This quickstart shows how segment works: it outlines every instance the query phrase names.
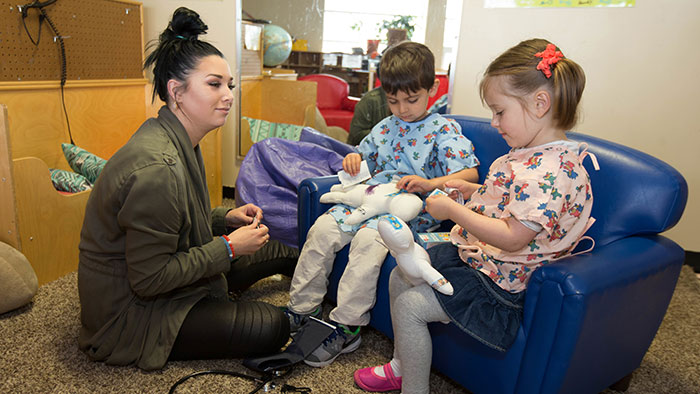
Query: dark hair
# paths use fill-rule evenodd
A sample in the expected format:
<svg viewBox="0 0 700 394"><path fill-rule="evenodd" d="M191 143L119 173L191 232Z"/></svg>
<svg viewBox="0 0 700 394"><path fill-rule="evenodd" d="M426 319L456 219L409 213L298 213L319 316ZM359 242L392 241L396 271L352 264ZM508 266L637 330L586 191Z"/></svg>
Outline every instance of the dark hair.
<svg viewBox="0 0 700 394"><path fill-rule="evenodd" d="M547 78L543 72L537 69L537 65L543 59L534 55L545 50L550 41L543 39L531 39L522 42L509 49L495 59L488 67L480 84L480 95L483 103L486 88L494 77L505 76L510 91L506 93L519 99L524 95L532 93L544 87L552 94L552 103L553 119L556 125L565 130L570 130L576 123L578 116L577 110L585 85L586 78L583 69L574 61L564 57L554 64L550 65L551 77ZM562 51L558 47L556 51Z"/></svg>
<svg viewBox="0 0 700 394"><path fill-rule="evenodd" d="M167 82L172 79L184 82L192 69L196 68L202 58L212 55L224 57L220 51L209 43L198 39L199 34L206 34L208 27L196 12L184 7L180 7L174 11L172 18L167 28L160 34L159 39L149 44L149 48L156 47L147 57L144 63L144 70L154 64L153 73L153 99L157 93L160 99L167 103L168 99Z"/></svg>
<svg viewBox="0 0 700 394"><path fill-rule="evenodd" d="M428 90L434 85L435 79L435 66L434 55L427 46L416 42L404 41L393 46L387 49L383 55L380 64L380 68L381 72L380 77L381 85L385 92L393 95L399 91L410 92L416 92L422 88Z"/></svg>

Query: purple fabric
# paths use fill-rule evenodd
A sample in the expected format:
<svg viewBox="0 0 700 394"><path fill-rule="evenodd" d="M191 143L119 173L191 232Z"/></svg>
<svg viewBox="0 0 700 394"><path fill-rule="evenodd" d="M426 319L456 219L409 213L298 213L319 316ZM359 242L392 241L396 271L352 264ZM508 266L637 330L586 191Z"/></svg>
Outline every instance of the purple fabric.
<svg viewBox="0 0 700 394"><path fill-rule="evenodd" d="M263 210L263 222L269 229L271 237L291 247L297 248L297 186L302 180L312 177L334 175L342 169L342 163L345 153L339 153L317 143L302 141L293 141L274 137L265 139L253 145L241 165L236 183L236 202L238 206L250 203L257 205ZM312 135L312 140L325 141L322 137ZM343 144L351 150L349 145ZM337 146L342 150L343 146Z"/></svg>
<svg viewBox="0 0 700 394"><path fill-rule="evenodd" d="M352 146L334 139L327 135L323 134L312 128L308 127L304 127L300 134L300 141L311 142L320 145L336 152L345 157L349 153L353 152L354 150Z"/></svg>

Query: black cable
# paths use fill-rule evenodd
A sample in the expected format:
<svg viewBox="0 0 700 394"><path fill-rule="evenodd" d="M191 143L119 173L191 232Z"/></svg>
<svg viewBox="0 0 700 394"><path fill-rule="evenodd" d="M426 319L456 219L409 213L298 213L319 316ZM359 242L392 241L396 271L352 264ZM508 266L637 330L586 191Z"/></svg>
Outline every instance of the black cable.
<svg viewBox="0 0 700 394"><path fill-rule="evenodd" d="M33 38L27 27L25 20L26 16L26 10L23 14L22 18L22 22L24 29L28 36L30 40L34 45L36 47L38 47L40 40L41 34L41 30L43 19L43 15L40 15L39 19L39 23L37 39L36 42Z"/></svg>
<svg viewBox="0 0 700 394"><path fill-rule="evenodd" d="M227 370L211 370L196 372L185 376L172 385L168 393L173 394L178 386L187 380L199 376L213 374L234 376L260 383L248 394L252 394L256 393L268 383L272 382L274 385L273 378L283 378L291 373L293 366L285 370L277 370L265 373L259 377L254 376ZM304 387L296 387L285 383L281 388L283 393L310 393L312 388Z"/></svg>
<svg viewBox="0 0 700 394"><path fill-rule="evenodd" d="M248 394L253 394L257 392L267 383L271 381L273 376L269 374L258 377L253 376L240 373L232 371L224 370L209 370L192 373L180 379L170 387L169 394L173 394L177 386L178 386L187 380L199 376L213 374L234 376L257 382L260 384L252 391Z"/></svg>
<svg viewBox="0 0 700 394"><path fill-rule="evenodd" d="M65 101L65 95L64 88L67 78L67 62L63 37L59 32L55 25L44 9L44 7L54 3L57 0L50 0L43 3L36 1L32 3L25 4L24 6L19 7L22 17L22 22L25 30L31 42L37 47L38 47L40 41L42 24L45 19L55 35L55 41L57 41L59 45L61 68L60 88L62 105L67 127L70 141L71 144L75 144L73 138L66 106ZM31 8L39 8L39 25L38 30L37 39L36 42L27 28L25 19L27 16L27 11Z"/></svg>
<svg viewBox="0 0 700 394"><path fill-rule="evenodd" d="M64 41L62 36L52 21L46 13L43 8L40 8L40 17L44 17L54 33L56 39L59 44L59 48L61 57L61 75L60 88L62 105L67 126L70 142L71 144L75 145L72 135L70 124L65 102L64 88L67 78L67 62Z"/></svg>

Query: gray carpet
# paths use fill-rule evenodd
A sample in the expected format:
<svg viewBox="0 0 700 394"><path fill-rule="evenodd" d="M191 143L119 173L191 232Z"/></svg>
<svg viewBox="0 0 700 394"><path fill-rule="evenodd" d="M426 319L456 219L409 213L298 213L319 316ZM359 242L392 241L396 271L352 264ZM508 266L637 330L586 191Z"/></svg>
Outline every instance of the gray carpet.
<svg viewBox="0 0 700 394"><path fill-rule="evenodd" d="M41 287L33 302L25 307L0 315L0 393L166 393L179 378L194 372L211 369L224 369L244 373L252 373L240 365L240 360L220 360L171 362L161 371L145 372L133 367L114 367L92 362L78 350L76 340L79 327L79 305L77 293L77 273L73 273ZM687 265L683 271L666 317L640 368L636 371L628 393L700 393L700 282ZM392 345L387 338L372 329L363 330L363 345L355 352L341 357L329 367L316 369L302 364L286 377L276 380L281 384L269 392L280 393L282 383L313 388L313 393L359 393L364 392L354 386L352 374L355 369L386 362L391 357ZM237 377L208 375L188 380L176 389L178 393L248 393L256 386ZM289 278L273 277L259 282L244 294L243 298L264 300L279 305L286 303ZM467 393L443 375L432 373L431 386L434 393Z"/></svg>

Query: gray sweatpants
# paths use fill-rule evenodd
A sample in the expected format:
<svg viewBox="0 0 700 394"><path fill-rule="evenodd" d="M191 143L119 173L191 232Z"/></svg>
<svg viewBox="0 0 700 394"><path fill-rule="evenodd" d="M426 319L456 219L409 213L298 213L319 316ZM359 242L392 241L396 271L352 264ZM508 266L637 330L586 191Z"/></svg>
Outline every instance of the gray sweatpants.
<svg viewBox="0 0 700 394"><path fill-rule="evenodd" d="M400 362L402 378L402 394L430 393L429 380L432 357L432 340L427 326L428 322L449 322L449 318L440 305L432 288L427 284L413 286L405 277L397 266L391 273L389 284L391 313L394 335L394 358Z"/></svg>
<svg viewBox="0 0 700 394"><path fill-rule="evenodd" d="M329 318L340 324L364 326L368 324L370 319L370 310L376 302L376 288L380 270L388 251L383 245L378 242L381 238L377 230L369 228L362 228L355 234L343 232L333 217L328 214L322 214L309 230L307 240L301 251L291 283L289 307L293 312L305 314L312 312L321 303L327 291L328 277L332 270L336 254L349 243L350 245L348 264L338 284L337 305L330 313Z"/></svg>

